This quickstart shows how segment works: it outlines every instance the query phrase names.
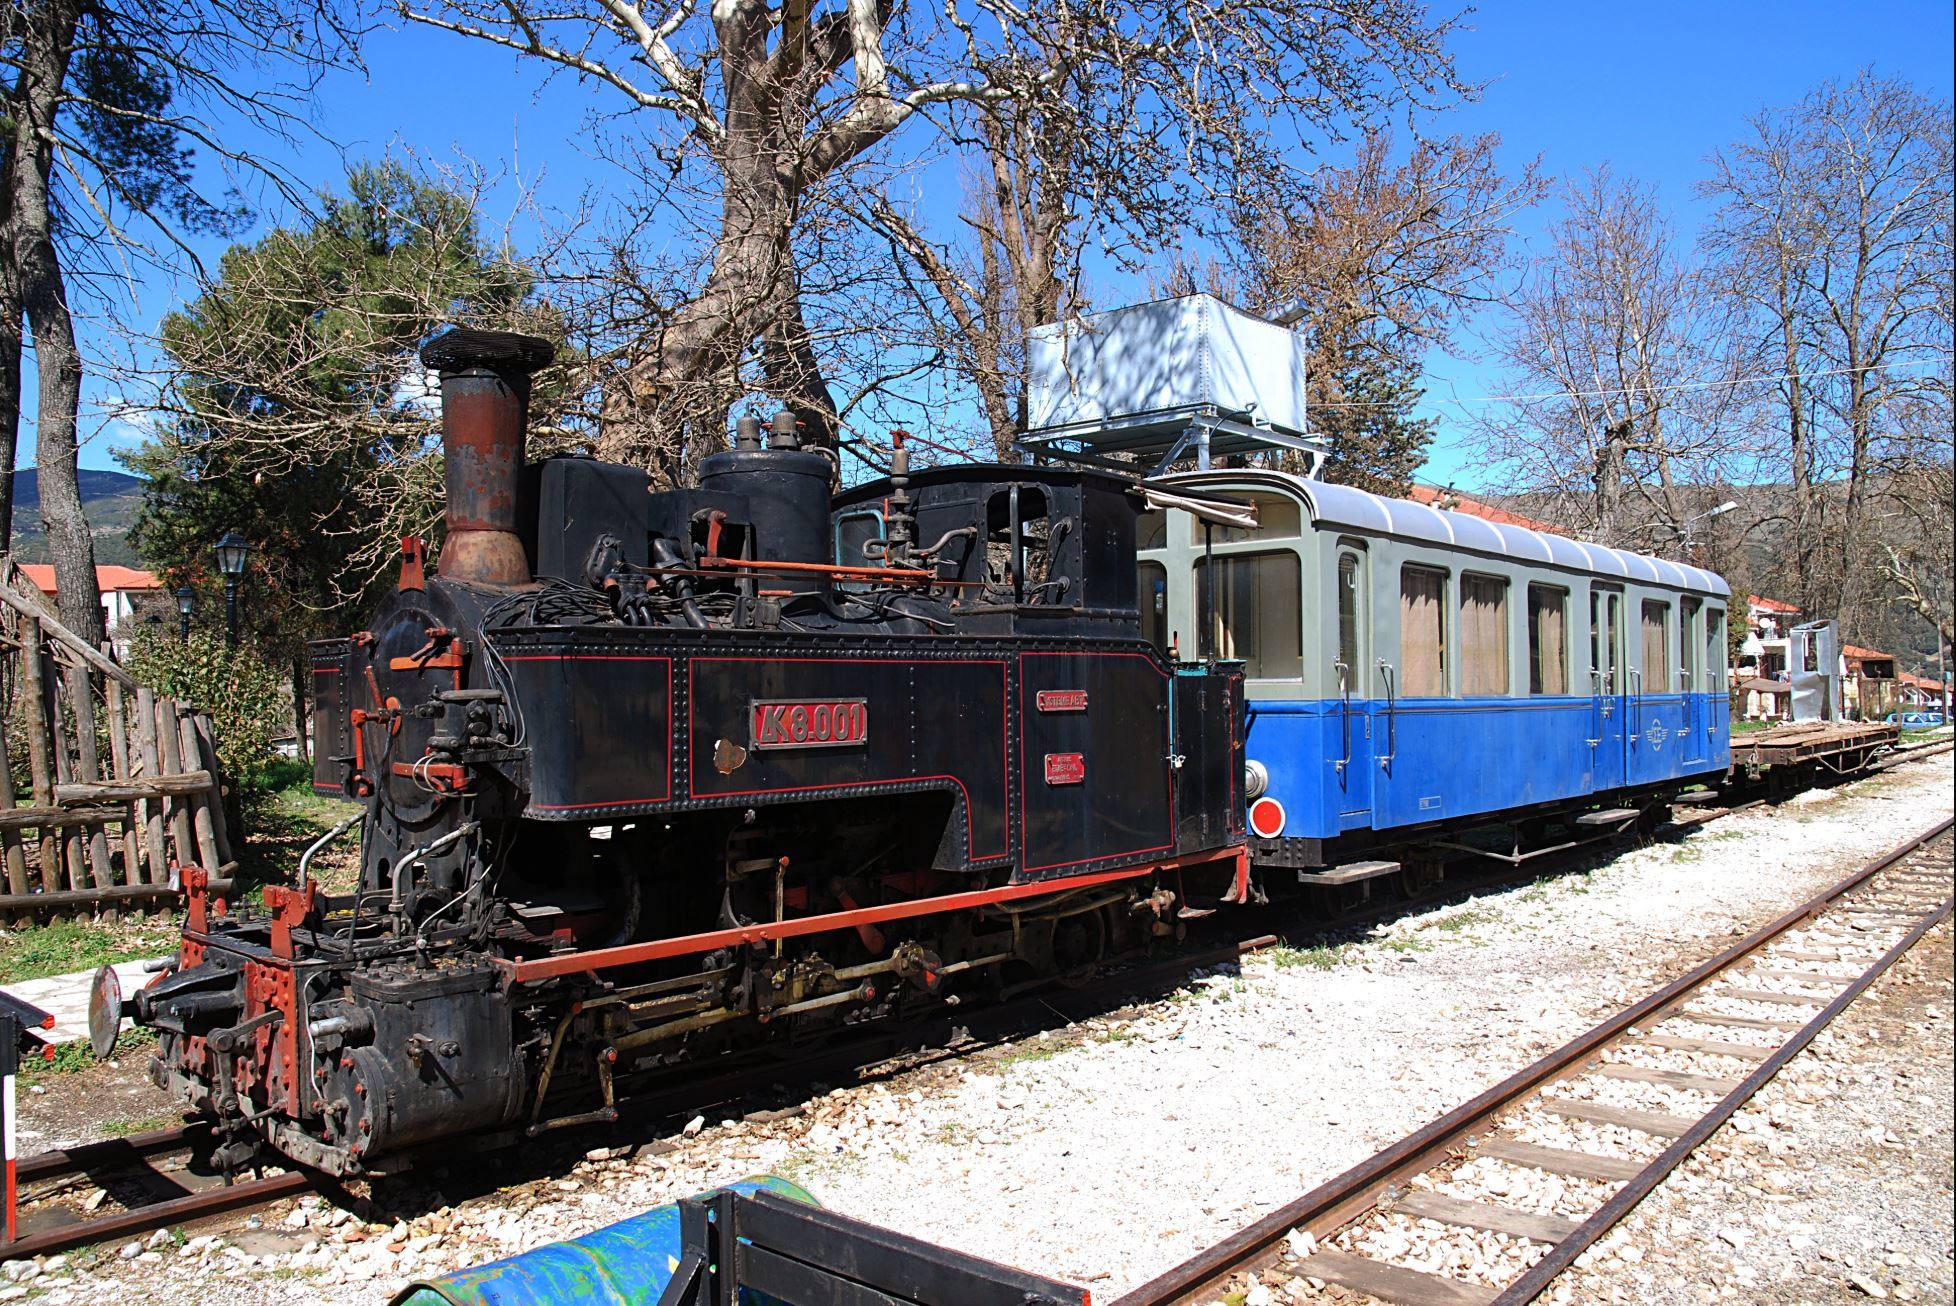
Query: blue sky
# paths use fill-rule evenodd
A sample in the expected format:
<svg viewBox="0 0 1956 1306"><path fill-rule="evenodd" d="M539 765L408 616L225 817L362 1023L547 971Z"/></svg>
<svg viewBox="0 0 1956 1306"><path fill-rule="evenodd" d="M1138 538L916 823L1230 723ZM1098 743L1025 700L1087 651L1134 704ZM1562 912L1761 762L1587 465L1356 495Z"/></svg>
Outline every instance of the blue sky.
<svg viewBox="0 0 1956 1306"><path fill-rule="evenodd" d="M1824 78L1847 78L1865 64L1947 100L1952 86L1952 5L1943 1L1858 7L1816 3L1644 4L1490 3L1467 19L1453 46L1463 77L1488 83L1482 98L1431 123L1429 131L1500 132L1511 168L1539 154L1549 174L1568 177L1602 164L1656 186L1687 237L1702 214L1690 191L1709 152L1740 136L1746 115L1791 102ZM615 98L560 78L546 84L539 70L485 44L422 28L376 33L366 51L369 75L329 78L316 115L317 128L355 160L406 148L436 162L464 154L503 179L491 192L485 219L492 226L517 212L519 181L548 205L569 209L586 190L600 198L617 180L583 140L583 117L590 108L612 109ZM1474 488L1480 476L1464 455L1461 418L1477 397L1501 393L1502 376L1468 357L1430 357L1427 413L1439 419L1439 434L1422 479ZM343 156L323 143L311 143L288 166L305 186L332 185L343 173ZM84 467L114 467L112 448L128 429L98 417L82 457ZM180 289L157 284L145 288L140 325L153 325ZM1114 281L1093 286L1095 304L1109 307L1142 290ZM1521 218L1520 237L1528 241L1555 212L1551 205ZM22 466L32 458L31 422L23 431ZM512 231L520 245L531 229L519 215Z"/></svg>

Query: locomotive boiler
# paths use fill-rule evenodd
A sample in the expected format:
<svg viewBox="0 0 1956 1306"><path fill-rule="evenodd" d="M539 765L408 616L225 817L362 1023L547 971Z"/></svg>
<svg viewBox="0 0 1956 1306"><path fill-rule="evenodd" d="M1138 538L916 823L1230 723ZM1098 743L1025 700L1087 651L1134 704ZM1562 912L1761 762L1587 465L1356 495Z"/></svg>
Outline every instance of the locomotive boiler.
<svg viewBox="0 0 1956 1306"><path fill-rule="evenodd" d="M316 789L358 802L359 881L341 894L312 879L265 889L263 911L232 911L198 867L183 871L189 906L178 958L126 1004L104 989L97 1006L156 1029L155 1082L218 1124L227 1166L270 1151L337 1175L385 1172L427 1144L466 1133L517 1136L615 1116L619 1102L661 1069L763 1041L813 1038L967 992L1063 979L1251 890L1245 852L1242 664L1168 659L1141 635L1136 589L1137 484L1101 471L996 464L911 469L899 435L891 476L840 496L830 455L800 446L793 415L740 422L729 447L702 460L695 487L656 492L644 471L574 456L524 461L529 375L550 358L545 341L455 329L423 350L442 387L447 523L436 567L405 539L398 585L362 631L314 647Z"/></svg>

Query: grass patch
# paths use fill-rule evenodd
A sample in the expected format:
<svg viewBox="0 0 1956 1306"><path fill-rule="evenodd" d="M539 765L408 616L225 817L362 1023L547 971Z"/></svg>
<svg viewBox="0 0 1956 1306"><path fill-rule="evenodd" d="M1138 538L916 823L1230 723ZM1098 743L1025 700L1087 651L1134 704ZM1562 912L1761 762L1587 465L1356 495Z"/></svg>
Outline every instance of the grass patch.
<svg viewBox="0 0 1956 1306"><path fill-rule="evenodd" d="M22 1057L21 1074L29 1079L77 1073L98 1064L87 1042L79 1040L55 1046L52 1058ZM123 1031L117 1045L115 1055L117 1059L136 1054L154 1045L157 1037L154 1029L141 1027Z"/></svg>
<svg viewBox="0 0 1956 1306"><path fill-rule="evenodd" d="M1397 953L1416 953L1429 950L1431 944L1413 935L1390 937L1379 942L1379 947L1386 952Z"/></svg>
<svg viewBox="0 0 1956 1306"><path fill-rule="evenodd" d="M241 883L252 886L251 895L256 900L261 885L294 883L300 858L308 845L357 810L356 804L317 795L311 789L311 771L302 763L289 758L276 765L266 786L246 797L248 837L238 854ZM313 872L329 891L342 892L352 889L358 865L358 832L350 832L315 858Z"/></svg>
<svg viewBox="0 0 1956 1306"><path fill-rule="evenodd" d="M173 916L128 918L113 924L89 920L61 920L0 934L0 983L9 984L82 970L93 970L103 965L165 955L174 951L179 931Z"/></svg>
<svg viewBox="0 0 1956 1306"><path fill-rule="evenodd" d="M182 1116L154 1116L131 1120L110 1120L103 1125L103 1131L106 1136L120 1138L153 1131L179 1124L182 1120Z"/></svg>
<svg viewBox="0 0 1956 1306"><path fill-rule="evenodd" d="M1277 945L1263 953L1278 969L1331 969L1345 961L1353 944L1336 944L1300 948L1287 945Z"/></svg>
<svg viewBox="0 0 1956 1306"><path fill-rule="evenodd" d="M1500 921L1500 913L1485 909L1470 909L1433 922L1425 928L1448 933L1455 933L1481 925Z"/></svg>

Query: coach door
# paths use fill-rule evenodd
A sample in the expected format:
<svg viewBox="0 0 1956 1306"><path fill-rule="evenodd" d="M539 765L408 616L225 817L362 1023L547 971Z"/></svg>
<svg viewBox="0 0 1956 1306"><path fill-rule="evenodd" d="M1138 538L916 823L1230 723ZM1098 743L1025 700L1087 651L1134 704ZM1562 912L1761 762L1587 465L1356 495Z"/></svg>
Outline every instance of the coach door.
<svg viewBox="0 0 1956 1306"><path fill-rule="evenodd" d="M1624 596L1620 589L1591 585L1590 633L1592 706L1591 744L1594 757L1592 788L1599 789L1619 788L1626 780L1626 746L1627 680L1624 650Z"/></svg>
<svg viewBox="0 0 1956 1306"><path fill-rule="evenodd" d="M1374 778L1371 719L1367 703L1367 643L1371 627L1369 619L1369 582L1364 551L1342 544L1337 551L1336 575L1338 654L1333 667L1337 697L1332 704L1329 740L1340 801L1340 830L1370 826Z"/></svg>
<svg viewBox="0 0 1956 1306"><path fill-rule="evenodd" d="M1684 738L1681 742L1683 761L1688 764L1703 763L1708 755L1705 725L1706 701L1704 697L1709 685L1708 674L1702 663L1703 644L1700 637L1702 600L1686 596L1680 603L1679 628L1680 676L1683 699L1681 716Z"/></svg>

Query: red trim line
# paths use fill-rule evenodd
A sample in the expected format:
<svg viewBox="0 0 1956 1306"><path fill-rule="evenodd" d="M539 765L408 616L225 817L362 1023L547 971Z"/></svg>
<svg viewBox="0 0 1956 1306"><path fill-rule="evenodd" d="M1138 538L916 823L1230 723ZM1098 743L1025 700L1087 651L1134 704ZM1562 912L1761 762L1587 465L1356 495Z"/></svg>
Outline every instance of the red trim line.
<svg viewBox="0 0 1956 1306"><path fill-rule="evenodd" d="M1030 802L1026 765L1026 733L1035 718L1026 709L1028 682L1026 663L1033 658L1091 658L1140 660L1166 683L1164 693L1173 696L1173 679L1149 653L1101 650L1021 652L1018 656L1021 685L1019 781L1019 860L1022 874L1053 870L1125 856L1142 856L1173 849L1176 824L1174 808L1174 784L1171 776L1166 784L1169 842L1143 848L1096 853L1067 861L1030 866L1026 831ZM1164 755L1172 749L1167 714L1163 720ZM1089 795L1093 792L1090 785L1084 792Z"/></svg>
<svg viewBox="0 0 1956 1306"><path fill-rule="evenodd" d="M665 664L667 683L666 747L663 753L665 790L662 795L596 802L561 804L528 803L526 808L541 811L574 811L670 803L673 799L673 780L674 762L671 745L674 726L675 683L674 658L668 655L614 655L571 653L542 653L503 657L503 662L562 662L585 661L658 662Z"/></svg>
<svg viewBox="0 0 1956 1306"><path fill-rule="evenodd" d="M962 795L967 824L967 848L973 863L1009 856L1010 832L1009 737L1009 662L1003 658L930 659L819 657L776 658L732 655L688 658L688 759L697 757L697 712L696 669L703 663L815 664L820 665L878 663L915 667L948 666L997 666L1001 675L1000 712L1005 733L1001 756L1001 801L1006 810L1003 814L1005 846L997 851L980 853L975 846L975 819L969 791L960 777L953 775L916 775L828 784L728 790L695 788L690 770L688 776L688 793L694 801L741 797L813 794L844 789L889 787L947 780L957 785Z"/></svg>
<svg viewBox="0 0 1956 1306"><path fill-rule="evenodd" d="M512 983L523 983L714 950L718 948L828 932L859 926L960 910L1146 876L1162 870L1238 857L1240 849L1220 854L1206 852L1187 859L1156 862L1111 871L919 899L815 916L516 962L498 960Z"/></svg>

